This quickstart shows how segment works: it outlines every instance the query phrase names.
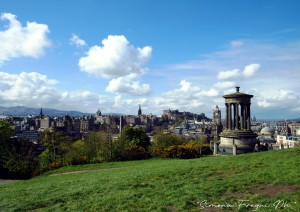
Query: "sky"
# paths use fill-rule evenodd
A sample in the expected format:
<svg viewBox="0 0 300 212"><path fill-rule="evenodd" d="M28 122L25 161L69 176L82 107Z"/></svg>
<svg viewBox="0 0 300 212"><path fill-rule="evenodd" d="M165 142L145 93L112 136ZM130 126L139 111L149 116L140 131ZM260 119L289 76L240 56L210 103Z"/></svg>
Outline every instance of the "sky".
<svg viewBox="0 0 300 212"><path fill-rule="evenodd" d="M285 119L300 117L300 0L229 0L225 1L215 0L66 0L0 0L0 106L21 106L50 108L94 113L99 109L104 113L137 114L139 103L144 114L162 114L163 110L172 109L197 113L205 113L207 117L212 117L212 111L217 104L225 116L225 103L223 95L235 92L235 87L240 86L240 92L252 94L251 115L259 119Z"/></svg>

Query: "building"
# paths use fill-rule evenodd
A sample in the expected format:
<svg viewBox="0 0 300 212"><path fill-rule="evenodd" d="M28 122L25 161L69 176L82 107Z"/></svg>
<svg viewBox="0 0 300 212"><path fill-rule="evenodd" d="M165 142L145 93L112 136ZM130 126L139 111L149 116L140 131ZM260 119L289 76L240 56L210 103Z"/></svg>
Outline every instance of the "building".
<svg viewBox="0 0 300 212"><path fill-rule="evenodd" d="M215 109L213 111L213 119L211 127L211 132L212 130L211 134L212 134L214 140L219 140L219 135L222 131L223 130L223 126L221 120L221 111L218 106L218 104Z"/></svg>
<svg viewBox="0 0 300 212"><path fill-rule="evenodd" d="M293 148L300 145L300 136L293 136L289 135L291 136L285 135L277 135L277 143L276 143L279 147L279 149L288 148Z"/></svg>
<svg viewBox="0 0 300 212"><path fill-rule="evenodd" d="M236 87L236 92L228 95L224 95L226 108L226 115L225 128L220 135L220 143L218 149L216 148L215 153L224 154L240 154L244 153L253 152L255 146L257 142L256 138L257 136L251 129L251 115L250 111L251 99L253 95L242 93L239 90L240 87Z"/></svg>
<svg viewBox="0 0 300 212"><path fill-rule="evenodd" d="M258 140L260 144L261 145L265 146L267 150L271 150L273 149L273 145L276 144L276 140L274 139L275 129L272 128L268 126L266 126L261 129L260 133L258 133Z"/></svg>

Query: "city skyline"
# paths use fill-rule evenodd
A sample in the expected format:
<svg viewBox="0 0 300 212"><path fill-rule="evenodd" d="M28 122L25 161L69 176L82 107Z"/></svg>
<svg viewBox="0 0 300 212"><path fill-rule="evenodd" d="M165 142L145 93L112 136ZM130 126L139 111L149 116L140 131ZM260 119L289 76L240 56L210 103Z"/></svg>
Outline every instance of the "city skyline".
<svg viewBox="0 0 300 212"><path fill-rule="evenodd" d="M300 110L299 80L300 76L300 15L297 10L300 5L299 1L223 1L129 1L47 1L43 2L31 0L19 1L0 1L1 9L0 34L0 106L20 106L51 108L62 110L75 110L94 114L98 108L102 111L108 113L136 114L140 103L144 114L161 114L164 109L175 109L197 113L204 113L211 117L213 108L218 104L224 115L224 100L222 96L235 91L235 86L240 86L242 92L254 95L251 107L252 114L261 119L268 118L274 119L299 118Z"/></svg>

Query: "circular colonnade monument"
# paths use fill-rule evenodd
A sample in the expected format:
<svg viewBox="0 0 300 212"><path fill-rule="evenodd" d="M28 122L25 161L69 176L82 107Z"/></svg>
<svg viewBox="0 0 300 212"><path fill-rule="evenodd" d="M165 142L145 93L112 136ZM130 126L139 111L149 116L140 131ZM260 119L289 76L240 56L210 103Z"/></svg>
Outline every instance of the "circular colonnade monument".
<svg viewBox="0 0 300 212"><path fill-rule="evenodd" d="M226 108L226 113L225 128L220 135L220 143L218 147L218 154L240 154L244 153L253 152L255 146L257 141L256 140L257 135L251 129L251 120L250 111L251 99L253 95L242 93L239 90L240 87L236 87L236 92L231 94L224 95Z"/></svg>

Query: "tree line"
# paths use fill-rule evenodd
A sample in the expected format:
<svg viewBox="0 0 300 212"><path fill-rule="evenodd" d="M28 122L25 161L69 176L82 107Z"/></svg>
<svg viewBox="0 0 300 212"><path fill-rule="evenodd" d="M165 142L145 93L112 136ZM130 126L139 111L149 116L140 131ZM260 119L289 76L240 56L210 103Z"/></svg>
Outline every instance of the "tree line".
<svg viewBox="0 0 300 212"><path fill-rule="evenodd" d="M24 137L20 138L13 137L13 133L8 123L0 120L0 178L29 178L50 170L64 166L117 161L134 160L146 159L154 157L165 158L197 158L204 154L210 154L209 144L206 144L204 137L193 140L189 140L174 134L166 134L160 129L156 134L152 143L143 128L126 126L117 138L113 138L109 130L105 131L96 131L87 133L83 138L75 141L70 137L64 135L60 132L45 130L40 137L40 144L34 144Z"/></svg>

